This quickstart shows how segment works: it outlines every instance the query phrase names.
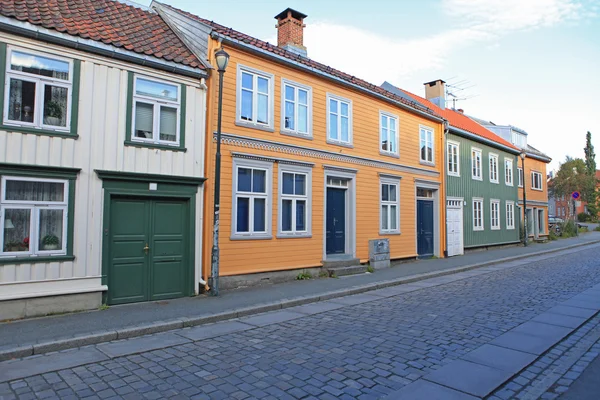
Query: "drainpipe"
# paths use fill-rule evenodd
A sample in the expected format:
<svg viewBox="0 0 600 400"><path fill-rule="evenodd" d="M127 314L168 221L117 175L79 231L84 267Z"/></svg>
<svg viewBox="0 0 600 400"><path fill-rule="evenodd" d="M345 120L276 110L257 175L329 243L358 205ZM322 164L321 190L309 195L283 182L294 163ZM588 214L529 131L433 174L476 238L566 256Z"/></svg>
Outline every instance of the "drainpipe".
<svg viewBox="0 0 600 400"><path fill-rule="evenodd" d="M447 120L444 120L443 125L444 123L443 147L442 154L443 166L442 164L443 184L443 188L444 198L442 199L445 204L443 207L445 220L443 222L446 226L445 230L444 253L444 258L448 258L448 253L447 249L448 239L447 214L447 151L447 136L449 132L449 124Z"/></svg>

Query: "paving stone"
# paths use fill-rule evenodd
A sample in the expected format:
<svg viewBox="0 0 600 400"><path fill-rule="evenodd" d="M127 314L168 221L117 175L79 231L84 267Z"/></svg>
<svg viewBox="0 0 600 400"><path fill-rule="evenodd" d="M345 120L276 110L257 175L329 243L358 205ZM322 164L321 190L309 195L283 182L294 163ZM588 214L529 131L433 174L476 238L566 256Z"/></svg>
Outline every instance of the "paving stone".
<svg viewBox="0 0 600 400"><path fill-rule="evenodd" d="M286 310L280 310L257 315L248 317L241 318L240 322L251 325L258 326L265 326L283 322L303 317L305 315L300 313Z"/></svg>
<svg viewBox="0 0 600 400"><path fill-rule="evenodd" d="M422 380L419 380L408 385L401 389L388 394L384 399L389 400L394 400L398 399L407 400L431 400L435 399L444 400L475 400L477 398L461 392L430 382Z"/></svg>
<svg viewBox="0 0 600 400"><path fill-rule="evenodd" d="M97 349L112 358L149 351L166 347L185 343L190 341L189 340L174 333L168 332L139 337L130 339L104 343L96 345Z"/></svg>
<svg viewBox="0 0 600 400"><path fill-rule="evenodd" d="M532 354L506 348L495 346L490 344L486 344L469 353L462 359L472 362L506 371L516 373L535 360L536 356Z"/></svg>
<svg viewBox="0 0 600 400"><path fill-rule="evenodd" d="M177 334L191 340L196 341L216 337L227 334L252 329L255 327L238 321L226 321L224 322L183 329L177 332Z"/></svg>

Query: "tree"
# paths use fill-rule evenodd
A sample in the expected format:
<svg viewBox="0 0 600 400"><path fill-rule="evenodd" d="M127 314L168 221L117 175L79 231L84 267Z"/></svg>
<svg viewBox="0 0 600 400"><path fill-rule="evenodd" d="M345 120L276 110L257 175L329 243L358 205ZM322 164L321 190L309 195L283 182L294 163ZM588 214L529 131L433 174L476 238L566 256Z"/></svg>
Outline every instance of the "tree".
<svg viewBox="0 0 600 400"><path fill-rule="evenodd" d="M559 198L563 196L568 199L570 199L573 192L578 191L582 194L591 184L591 182L595 182L595 176L592 178L587 172L586 163L581 158L575 159L567 156L565 162L561 163L558 171L549 188L554 197ZM569 206L568 214L571 215L573 210Z"/></svg>
<svg viewBox="0 0 600 400"><path fill-rule="evenodd" d="M586 173L590 178L585 188L582 188L582 199L587 202L588 212L595 218L598 213L598 198L596 190L597 181L595 177L596 171L596 165L594 147L591 141L591 132L588 131L586 137L586 146L584 147L585 157Z"/></svg>
<svg viewBox="0 0 600 400"><path fill-rule="evenodd" d="M585 155L585 162L588 173L595 176L596 168L595 155L593 143L592 145L591 140L591 132L588 131L586 137L586 145L584 149Z"/></svg>

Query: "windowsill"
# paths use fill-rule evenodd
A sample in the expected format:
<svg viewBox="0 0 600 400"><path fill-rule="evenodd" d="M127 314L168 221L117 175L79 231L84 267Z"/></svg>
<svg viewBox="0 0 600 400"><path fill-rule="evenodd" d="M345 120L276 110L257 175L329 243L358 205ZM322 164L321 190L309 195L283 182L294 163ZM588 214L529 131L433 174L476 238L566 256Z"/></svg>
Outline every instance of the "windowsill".
<svg viewBox="0 0 600 400"><path fill-rule="evenodd" d="M237 235L232 235L230 236L230 240L236 241L241 240L270 240L274 237L271 235L243 235L235 234Z"/></svg>
<svg viewBox="0 0 600 400"><path fill-rule="evenodd" d="M509 183L506 183L505 181L505 186L514 187L514 185Z"/></svg>
<svg viewBox="0 0 600 400"><path fill-rule="evenodd" d="M473 231L477 232L481 232L484 231L484 228L473 228Z"/></svg>
<svg viewBox="0 0 600 400"><path fill-rule="evenodd" d="M400 158L399 154L395 153L388 152L382 151L380 149L380 155L381 155L385 156L399 159Z"/></svg>
<svg viewBox="0 0 600 400"><path fill-rule="evenodd" d="M505 229L510 230L515 230L515 227L508 227Z"/></svg>
<svg viewBox="0 0 600 400"><path fill-rule="evenodd" d="M523 188L523 186L522 185L518 185L519 188Z"/></svg>
<svg viewBox="0 0 600 400"><path fill-rule="evenodd" d="M127 140L124 142L125 146L129 146L143 148L166 150L185 152L187 151L187 149L178 145L173 145L173 146L162 144L150 143L138 141Z"/></svg>
<svg viewBox="0 0 600 400"><path fill-rule="evenodd" d="M381 236L386 236L401 235L401 231L390 232L384 231L380 231L379 234Z"/></svg>
<svg viewBox="0 0 600 400"><path fill-rule="evenodd" d="M350 143L338 141L328 139L327 138L326 143L338 146L349 148L354 148L354 146Z"/></svg>
<svg viewBox="0 0 600 400"><path fill-rule="evenodd" d="M460 174L453 173L449 173L446 175L454 177L459 177L460 179Z"/></svg>
<svg viewBox="0 0 600 400"><path fill-rule="evenodd" d="M281 239L286 239L305 238L312 238L312 234L308 233L298 234L288 234L278 233L276 237L276 238Z"/></svg>
<svg viewBox="0 0 600 400"><path fill-rule="evenodd" d="M502 229L499 227L494 227L490 229L493 231L498 231Z"/></svg>
<svg viewBox="0 0 600 400"><path fill-rule="evenodd" d="M499 184L499 181L496 181L490 180L490 183L497 184Z"/></svg>
<svg viewBox="0 0 600 400"><path fill-rule="evenodd" d="M426 161L422 160L420 160L420 164L423 165L435 167L435 163L433 162Z"/></svg>
<svg viewBox="0 0 600 400"><path fill-rule="evenodd" d="M482 181L484 180L480 177L476 177L472 176L472 180Z"/></svg>
<svg viewBox="0 0 600 400"><path fill-rule="evenodd" d="M236 120L235 125L238 126L248 128L261 130L269 132L274 132L274 128L272 126L268 125L260 124L246 121Z"/></svg>
<svg viewBox="0 0 600 400"><path fill-rule="evenodd" d="M79 136L68 131L56 130L42 129L30 127L29 127L1 124L0 129L7 131L38 135L48 136L52 136L66 138L77 139Z"/></svg>
<svg viewBox="0 0 600 400"><path fill-rule="evenodd" d="M313 140L313 136L310 134L305 134L287 130L283 129L281 129L280 132L280 134L288 136L295 137L308 140Z"/></svg>
<svg viewBox="0 0 600 400"><path fill-rule="evenodd" d="M543 191L543 189L539 188L533 188L532 186L531 190L538 191Z"/></svg>
<svg viewBox="0 0 600 400"><path fill-rule="evenodd" d="M10 257L0 256L0 265L9 264L47 263L50 262L58 262L73 261L75 258L75 256L69 255L63 255L51 256L43 255L45 256L27 257Z"/></svg>

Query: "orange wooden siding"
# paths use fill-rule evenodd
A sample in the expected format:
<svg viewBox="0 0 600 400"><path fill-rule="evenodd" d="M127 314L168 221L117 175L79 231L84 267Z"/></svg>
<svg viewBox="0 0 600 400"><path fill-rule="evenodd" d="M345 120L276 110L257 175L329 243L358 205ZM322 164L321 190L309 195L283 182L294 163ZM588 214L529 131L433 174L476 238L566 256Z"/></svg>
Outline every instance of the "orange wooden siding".
<svg viewBox="0 0 600 400"><path fill-rule="evenodd" d="M527 199L527 208L535 208L544 210L544 235L548 235L548 205L543 206L531 203L532 201L539 202L543 202L547 204L548 200L548 190L546 176L546 171L547 163L539 160L528 157L526 157L525 162L524 180ZM532 171L539 172L542 176L542 190L537 190L532 188L532 182L531 173ZM522 203L523 197L523 193L522 188L519 188L518 196L520 202ZM519 168L522 168L522 162L519 158ZM529 236L531 236L533 232L528 232ZM522 214L520 218L524 218Z"/></svg>

